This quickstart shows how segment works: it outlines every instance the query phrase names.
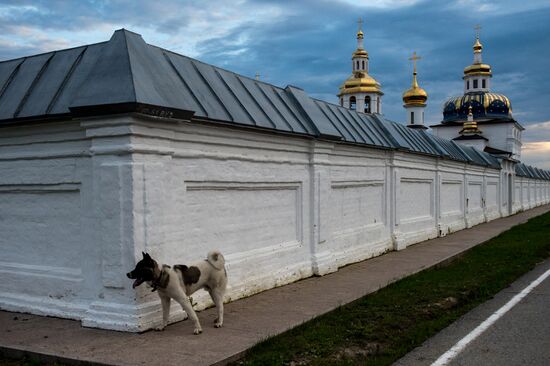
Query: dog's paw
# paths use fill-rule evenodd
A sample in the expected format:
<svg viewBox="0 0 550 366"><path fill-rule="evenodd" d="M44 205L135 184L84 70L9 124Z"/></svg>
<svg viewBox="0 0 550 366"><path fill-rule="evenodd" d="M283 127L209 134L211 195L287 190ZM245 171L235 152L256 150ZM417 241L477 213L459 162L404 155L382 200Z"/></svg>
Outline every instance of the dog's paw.
<svg viewBox="0 0 550 366"><path fill-rule="evenodd" d="M194 330L194 335L198 335L202 333L202 329L201 328L197 328L195 329Z"/></svg>
<svg viewBox="0 0 550 366"><path fill-rule="evenodd" d="M160 326L159 326L155 328L154 327L155 331L162 331L166 328L165 327L164 325Z"/></svg>
<svg viewBox="0 0 550 366"><path fill-rule="evenodd" d="M223 324L224 323L215 322L214 324L215 328L221 328Z"/></svg>

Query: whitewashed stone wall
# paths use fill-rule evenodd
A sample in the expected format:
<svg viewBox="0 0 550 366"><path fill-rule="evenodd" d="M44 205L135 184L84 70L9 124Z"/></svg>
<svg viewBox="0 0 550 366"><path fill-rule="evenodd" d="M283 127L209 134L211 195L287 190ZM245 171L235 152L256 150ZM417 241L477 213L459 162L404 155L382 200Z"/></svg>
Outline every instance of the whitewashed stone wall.
<svg viewBox="0 0 550 366"><path fill-rule="evenodd" d="M2 309L78 319L86 326L132 331L146 330L161 320L158 296L142 286L135 292L125 274L145 250L164 263L184 263L202 259L210 249L219 248L226 256L229 279L227 302L309 276L326 274L343 266L503 216L550 202L550 182L515 177L512 164L504 162L502 171L418 155L219 126L126 116L1 128L0 141L0 271L4 279L0 285L0 305ZM200 309L211 304L204 293L193 296ZM173 321L185 315L174 305Z"/></svg>

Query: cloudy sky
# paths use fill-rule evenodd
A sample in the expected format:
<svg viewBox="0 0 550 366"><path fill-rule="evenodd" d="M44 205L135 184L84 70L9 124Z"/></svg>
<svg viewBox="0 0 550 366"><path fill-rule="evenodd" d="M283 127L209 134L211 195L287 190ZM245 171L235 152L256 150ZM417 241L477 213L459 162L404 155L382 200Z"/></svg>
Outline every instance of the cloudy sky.
<svg viewBox="0 0 550 366"><path fill-rule="evenodd" d="M294 0L286 1L264 0L192 1L180 0L131 0L109 1L97 0L51 1L0 0L0 60L108 40L115 29L125 28L141 34L145 41L251 77L258 72L264 80L279 86L296 85L315 97L336 103L337 88L349 75L351 67L350 57L356 46L357 18L364 17L365 46L370 56L370 73L382 84L384 113L390 120L405 121L401 93L410 86L412 67L407 59L415 50L422 58L418 66L420 84L429 94L426 116L428 125L441 121L441 105L450 96L462 94L462 69L472 63L473 26L482 24L481 37L484 62L491 64L493 71L492 90L507 95L512 101L515 118L525 126L523 159L526 163L550 169L550 1L546 0L331 0Z"/></svg>

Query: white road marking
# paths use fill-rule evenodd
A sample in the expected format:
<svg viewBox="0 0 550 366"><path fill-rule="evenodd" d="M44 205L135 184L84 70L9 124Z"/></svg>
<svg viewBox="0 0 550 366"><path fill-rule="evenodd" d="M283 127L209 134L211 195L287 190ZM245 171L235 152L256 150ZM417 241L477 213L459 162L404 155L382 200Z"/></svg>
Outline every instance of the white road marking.
<svg viewBox="0 0 550 366"><path fill-rule="evenodd" d="M550 269L549 269L536 279L533 282L504 305L472 331L458 342L450 349L438 358L431 366L442 366L446 365L463 350L466 346L480 335L501 317L518 303L550 275Z"/></svg>

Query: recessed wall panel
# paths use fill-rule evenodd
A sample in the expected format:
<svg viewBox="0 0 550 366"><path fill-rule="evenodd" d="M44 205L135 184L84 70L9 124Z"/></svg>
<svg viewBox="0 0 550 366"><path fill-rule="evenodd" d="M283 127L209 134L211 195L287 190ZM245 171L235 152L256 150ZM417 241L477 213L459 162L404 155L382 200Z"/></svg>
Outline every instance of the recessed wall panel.
<svg viewBox="0 0 550 366"><path fill-rule="evenodd" d="M338 182L333 184L330 198L331 220L332 231L336 233L346 231L357 230L368 225L378 224L382 224L384 215L383 207L384 199L384 187L383 182L368 183L364 182Z"/></svg>
<svg viewBox="0 0 550 366"><path fill-rule="evenodd" d="M412 221L419 219L425 219L433 216L432 207L432 180L424 180L402 179L400 186L400 200L398 208L400 211L400 218L401 222Z"/></svg>
<svg viewBox="0 0 550 366"><path fill-rule="evenodd" d="M301 242L301 216L300 187L299 183L239 183L217 182L187 182L187 191L185 195L185 211L181 214L182 222L180 236L182 240L181 244L177 243L181 251L203 255L214 248L224 248L224 256L292 243L297 244Z"/></svg>
<svg viewBox="0 0 550 366"><path fill-rule="evenodd" d="M468 207L470 210L473 209L480 209L482 206L482 200L481 202L482 196L482 186L481 182L477 182L475 183L469 183L468 186Z"/></svg>
<svg viewBox="0 0 550 366"><path fill-rule="evenodd" d="M460 214L462 211L461 203L462 201L462 183L458 181L443 181L441 187L441 214L444 215Z"/></svg>

